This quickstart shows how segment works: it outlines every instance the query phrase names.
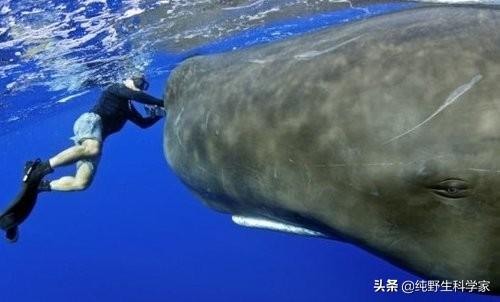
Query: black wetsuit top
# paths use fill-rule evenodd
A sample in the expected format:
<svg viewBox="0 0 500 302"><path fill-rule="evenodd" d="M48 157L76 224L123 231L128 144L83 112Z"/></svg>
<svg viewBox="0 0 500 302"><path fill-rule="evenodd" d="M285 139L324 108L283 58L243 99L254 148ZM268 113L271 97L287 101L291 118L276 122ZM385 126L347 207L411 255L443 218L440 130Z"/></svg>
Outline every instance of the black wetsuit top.
<svg viewBox="0 0 500 302"><path fill-rule="evenodd" d="M129 120L143 129L151 126L158 121L161 117L152 116L144 117L138 112L132 104L131 100L133 100L143 104L154 105L163 107L163 101L147 94L141 91L137 91L129 88L122 84L113 84L105 89L97 103L90 112L96 113L101 117L103 129L102 134L102 138L103 140L110 135L117 132L122 129L126 122Z"/></svg>

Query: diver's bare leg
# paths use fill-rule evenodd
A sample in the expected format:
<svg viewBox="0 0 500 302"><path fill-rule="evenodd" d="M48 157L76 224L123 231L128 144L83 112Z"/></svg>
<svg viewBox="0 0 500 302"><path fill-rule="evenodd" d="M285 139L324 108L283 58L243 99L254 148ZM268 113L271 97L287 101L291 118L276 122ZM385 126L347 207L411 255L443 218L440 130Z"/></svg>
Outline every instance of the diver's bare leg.
<svg viewBox="0 0 500 302"><path fill-rule="evenodd" d="M72 164L82 159L94 157L99 155L101 151L101 144L98 140L92 139L86 139L79 145L74 146L67 149L61 152L49 160L50 166L54 168L61 166Z"/></svg>
<svg viewBox="0 0 500 302"><path fill-rule="evenodd" d="M89 187L93 179L95 172L95 170L92 163L88 162L83 162L79 167L77 171L75 176L66 176L50 182L50 186L51 190L56 191L79 191L84 190Z"/></svg>

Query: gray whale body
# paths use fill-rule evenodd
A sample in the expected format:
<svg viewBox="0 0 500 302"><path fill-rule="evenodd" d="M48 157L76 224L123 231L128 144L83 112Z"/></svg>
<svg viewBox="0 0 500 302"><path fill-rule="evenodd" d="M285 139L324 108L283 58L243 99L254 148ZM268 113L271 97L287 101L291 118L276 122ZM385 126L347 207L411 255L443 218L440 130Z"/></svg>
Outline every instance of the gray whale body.
<svg viewBox="0 0 500 302"><path fill-rule="evenodd" d="M181 180L211 208L245 220L268 221L277 229L284 225L300 230L353 243L421 276L452 280L489 280L493 291L500 291L500 11L489 7L437 6L398 12L328 29L277 43L236 52L190 59L182 63L170 77L165 101L168 112L164 143L167 161Z"/></svg>

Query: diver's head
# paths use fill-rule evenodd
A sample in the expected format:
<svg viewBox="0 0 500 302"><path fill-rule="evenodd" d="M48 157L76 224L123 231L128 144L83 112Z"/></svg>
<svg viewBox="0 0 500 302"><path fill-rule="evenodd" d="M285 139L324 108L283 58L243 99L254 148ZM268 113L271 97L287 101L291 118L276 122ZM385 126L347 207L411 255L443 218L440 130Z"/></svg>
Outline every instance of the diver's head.
<svg viewBox="0 0 500 302"><path fill-rule="evenodd" d="M149 82L146 80L145 76L141 74L142 75L135 75L125 80L125 84L130 87L131 86L132 86L137 90L145 91L147 90L149 86Z"/></svg>

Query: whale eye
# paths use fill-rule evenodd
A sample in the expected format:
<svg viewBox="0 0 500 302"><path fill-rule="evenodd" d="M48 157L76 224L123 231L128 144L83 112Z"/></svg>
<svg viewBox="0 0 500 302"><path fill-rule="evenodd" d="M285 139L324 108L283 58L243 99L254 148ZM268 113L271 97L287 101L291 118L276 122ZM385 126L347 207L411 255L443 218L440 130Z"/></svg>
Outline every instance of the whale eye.
<svg viewBox="0 0 500 302"><path fill-rule="evenodd" d="M458 179L447 179L431 187L434 193L441 196L449 198L461 198L467 196L469 193L469 189L468 185L465 181Z"/></svg>

